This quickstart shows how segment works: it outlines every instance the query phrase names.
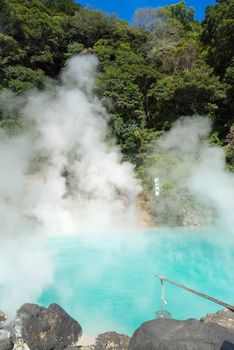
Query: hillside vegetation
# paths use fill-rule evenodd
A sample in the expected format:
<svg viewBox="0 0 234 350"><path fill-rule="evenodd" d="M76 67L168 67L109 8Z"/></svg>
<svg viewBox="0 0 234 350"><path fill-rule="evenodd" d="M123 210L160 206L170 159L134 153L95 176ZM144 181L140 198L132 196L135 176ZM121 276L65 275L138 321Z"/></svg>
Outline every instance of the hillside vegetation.
<svg viewBox="0 0 234 350"><path fill-rule="evenodd" d="M152 141L170 128L171 124L181 116L198 114L208 116L214 122L210 141L226 148L227 166L234 170L233 131L234 102L234 60L233 56L234 44L234 0L219 0L214 7L207 7L205 19L202 24L194 19L194 8L187 8L184 1L174 5L153 9L139 9L135 16L135 26L129 25L125 21L117 20L115 16L85 9L71 0L0 0L0 89L11 89L18 95L34 87L41 89L48 78L57 78L67 59L75 54L95 53L100 62L97 86L97 92L111 115L110 127L121 148L124 158L134 163L140 176L144 176L144 165ZM0 104L0 125L11 132L19 129L21 124L20 116L13 112L7 114Z"/></svg>

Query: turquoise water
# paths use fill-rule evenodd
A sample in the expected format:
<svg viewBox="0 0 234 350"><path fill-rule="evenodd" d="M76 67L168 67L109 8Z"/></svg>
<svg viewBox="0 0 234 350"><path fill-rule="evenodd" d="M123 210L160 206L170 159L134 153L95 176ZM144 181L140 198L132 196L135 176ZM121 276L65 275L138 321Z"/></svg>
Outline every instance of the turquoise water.
<svg viewBox="0 0 234 350"><path fill-rule="evenodd" d="M160 274L202 292L231 304L234 304L234 246L230 243L225 243L227 238L212 230L184 230L156 229L158 230L127 231L123 233L114 232L98 233L94 234L86 233L80 235L54 238L48 242L56 265L56 270L54 282L41 296L39 302L46 306L51 303L55 302L61 305L70 314L79 321L86 335L93 335L110 330L131 334L140 324L155 317L155 312L161 308L161 289L159 280L155 278L155 274ZM171 312L174 319L199 318L207 313L219 310L219 306L167 283L165 287L167 303L166 309Z"/></svg>

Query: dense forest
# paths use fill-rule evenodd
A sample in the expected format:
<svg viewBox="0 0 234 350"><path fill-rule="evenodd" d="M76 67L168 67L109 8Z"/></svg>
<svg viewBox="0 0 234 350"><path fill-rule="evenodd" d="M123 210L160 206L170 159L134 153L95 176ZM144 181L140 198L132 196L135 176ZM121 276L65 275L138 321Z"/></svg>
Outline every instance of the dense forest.
<svg viewBox="0 0 234 350"><path fill-rule="evenodd" d="M86 9L72 0L0 0L0 90L10 89L17 95L23 94L26 90L34 88L42 89L48 77L56 80L67 59L75 54L95 54L100 61L97 85L97 92L111 116L110 127L121 149L124 158L135 164L138 175L144 177L144 164L151 161L147 151L155 139L170 128L171 124L181 116L201 115L208 116L212 121L213 128L210 138L210 142L225 148L227 166L232 172L234 168L234 44L234 0L217 0L216 5L207 7L204 21L201 23L194 18L194 8L188 8L183 0L177 4L165 7L140 9L136 11L133 25L101 12ZM0 104L0 126L13 133L21 127L21 116L14 113L8 114Z"/></svg>

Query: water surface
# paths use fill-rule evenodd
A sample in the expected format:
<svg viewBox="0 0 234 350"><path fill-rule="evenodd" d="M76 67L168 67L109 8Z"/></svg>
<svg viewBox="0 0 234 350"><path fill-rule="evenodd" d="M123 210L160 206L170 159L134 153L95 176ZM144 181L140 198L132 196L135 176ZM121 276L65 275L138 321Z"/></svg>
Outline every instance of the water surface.
<svg viewBox="0 0 234 350"><path fill-rule="evenodd" d="M155 278L155 274L159 274L231 304L234 304L234 246L230 243L225 243L227 238L214 229L205 230L179 229L154 229L138 231L85 233L78 235L53 238L48 242L54 257L56 268L54 283L42 294L38 302L46 306L51 303L55 302L61 305L69 313L80 322L85 334L92 335L110 330L131 334L142 322L155 318L155 312L161 308L161 289L159 280ZM200 318L207 313L216 311L220 309L218 305L166 283L165 288L167 303L167 310L171 312L174 319Z"/></svg>

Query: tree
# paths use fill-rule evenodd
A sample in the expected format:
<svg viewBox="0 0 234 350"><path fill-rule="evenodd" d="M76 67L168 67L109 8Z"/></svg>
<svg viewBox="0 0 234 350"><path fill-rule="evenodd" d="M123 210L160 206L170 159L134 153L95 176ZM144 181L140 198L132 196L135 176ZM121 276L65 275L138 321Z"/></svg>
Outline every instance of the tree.
<svg viewBox="0 0 234 350"><path fill-rule="evenodd" d="M1 25L0 38L0 89L9 88L19 94L31 88L42 88L44 77L57 78L67 59L73 55L88 52L96 54L100 62L97 83L97 92L111 115L110 127L126 158L130 160L140 167L148 151L147 144L151 142L155 136L165 130L180 116L198 113L207 115L214 120L213 137L222 143L232 123L234 94L233 61L233 0L218 1L216 7L209 7L203 25L194 19L194 9L186 7L185 0L173 5L152 9L139 9L136 14L137 26L129 26L127 22L118 20L99 11L88 10L77 4L72 0L1 0L0 21ZM221 78L216 74L221 74Z"/></svg>
<svg viewBox="0 0 234 350"><path fill-rule="evenodd" d="M72 41L76 41L83 44L87 48L92 47L99 39L103 38L107 38L111 36L112 31L113 27L113 23L115 22L115 18L106 15L102 13L97 11L92 12L85 9L81 9L70 19L70 33Z"/></svg>
<svg viewBox="0 0 234 350"><path fill-rule="evenodd" d="M206 10L206 16L203 25L202 41L206 46L208 50L207 62L215 69L216 74L221 75L223 78L227 69L231 64L232 60L234 56L234 44L233 46L234 38L234 0L227 0L225 1L220 1L213 7L209 6Z"/></svg>
<svg viewBox="0 0 234 350"><path fill-rule="evenodd" d="M155 104L152 104L153 108L150 112L154 127L161 129L166 129L170 127L171 123L181 116L188 115L198 114L210 116L215 120L217 107L219 102L225 99L225 86L220 83L219 79L212 74L212 69L205 65L203 68L196 68L179 74L175 74L170 76L166 76L159 80L150 93L151 97L155 100Z"/></svg>
<svg viewBox="0 0 234 350"><path fill-rule="evenodd" d="M33 70L30 68L25 67L16 65L17 66L9 66L4 69L4 73L3 86L8 88L15 92L20 93L33 88L38 87L38 88L42 86L43 79L45 78L45 75L43 71L39 70Z"/></svg>
<svg viewBox="0 0 234 350"><path fill-rule="evenodd" d="M170 29L170 28L173 23L178 25L179 23L188 30L192 28L191 24L194 22L194 15L195 13L194 8L191 7L187 9L185 1L181 0L178 4L168 6L155 8L143 8L139 9L135 12L135 16L134 18L135 24L147 31L151 31L150 32L155 35L160 36L166 31L167 33Z"/></svg>
<svg viewBox="0 0 234 350"><path fill-rule="evenodd" d="M134 44L128 41L128 37L120 36L121 40L115 41L104 39L99 40L94 46L93 51L97 54L99 59L102 64L103 74L99 83L99 94L108 102L107 107L112 115L111 126L114 134L117 138L123 152L127 158L136 163L142 144L142 136L139 137L141 130L148 126L148 111L150 102L148 99L148 91L157 80L157 72L146 62L143 56L135 52Z"/></svg>
<svg viewBox="0 0 234 350"><path fill-rule="evenodd" d="M1 16L3 23L4 31L4 35L7 35L13 39L21 50L25 53L24 57L20 56L17 62L18 64L27 66L32 69L40 69L45 71L47 75L54 76L60 71L64 63L64 55L63 53L67 44L68 36L68 16L65 14L51 14L44 4L41 0L35 0L31 1L25 0L18 2L14 0L4 0L5 4Z"/></svg>
<svg viewBox="0 0 234 350"><path fill-rule="evenodd" d="M81 8L81 6L73 2L75 1L71 0L43 0L43 2L46 6L48 8L52 11L51 12L57 13L57 12L69 15L74 15L77 10Z"/></svg>
<svg viewBox="0 0 234 350"><path fill-rule="evenodd" d="M182 1L178 4L152 9L145 8L137 10L135 18L137 24L144 29L149 31L153 34L147 44L148 56L155 68L163 72L172 73L177 71L190 69L195 67L201 56L202 50L199 38L201 27L198 22L194 20L194 10L191 8L187 9L184 1Z"/></svg>

